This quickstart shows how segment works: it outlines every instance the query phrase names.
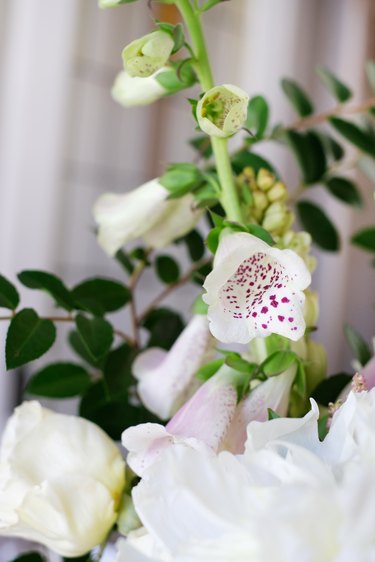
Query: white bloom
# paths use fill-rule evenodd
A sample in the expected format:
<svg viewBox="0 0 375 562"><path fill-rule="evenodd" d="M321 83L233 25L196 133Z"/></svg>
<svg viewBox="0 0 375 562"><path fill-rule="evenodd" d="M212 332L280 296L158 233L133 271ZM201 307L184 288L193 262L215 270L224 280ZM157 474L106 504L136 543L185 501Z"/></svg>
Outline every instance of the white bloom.
<svg viewBox="0 0 375 562"><path fill-rule="evenodd" d="M15 412L8 422L2 440L0 459L0 535L13 536L39 542L60 554L69 557L82 555L103 541L116 519L116 512L124 485L125 465L117 447L101 429L89 421L75 417L58 414L44 408L36 401L23 403Z"/></svg>
<svg viewBox="0 0 375 562"><path fill-rule="evenodd" d="M228 84L224 84L213 88L206 92L202 98L198 101L196 112L198 122L201 129L210 136L227 137L232 135L242 128L246 120L249 97L247 93L236 86Z"/></svg>
<svg viewBox="0 0 375 562"><path fill-rule="evenodd" d="M200 366L211 358L215 342L209 331L207 317L203 315L196 315L189 323L168 352L159 348L149 348L138 356L133 364L132 369L134 375L138 380L138 393L142 401L149 410L157 415L162 419L168 419L183 405L197 387L197 381L194 376Z"/></svg>
<svg viewBox="0 0 375 562"><path fill-rule="evenodd" d="M244 455L235 456L226 452L215 455L185 447L169 447L133 491L134 504L146 531L147 549L142 548L142 559L124 543L117 562L171 561L176 562L243 562L293 562L298 559L307 562L373 562L375 555L375 536L373 530L375 511L375 483L373 475L375 457L374 452L375 391L351 395L335 415L330 433L322 444L317 437L317 408L314 402L312 411L300 420L277 419L262 423L252 422L248 429L249 438ZM137 541L131 545L138 551Z"/></svg>
<svg viewBox="0 0 375 562"><path fill-rule="evenodd" d="M132 77L125 71L121 71L116 77L111 90L111 94L114 100L119 103L124 107L141 106L150 104L158 100L166 94L166 89L157 81L157 75L165 71L167 68L163 68L147 78Z"/></svg>
<svg viewBox="0 0 375 562"><path fill-rule="evenodd" d="M173 240L182 236L191 230L198 223L203 211L193 209L193 196L189 194L177 199L167 200L169 193L159 182L157 178L144 184L138 188L122 195L111 193L104 194L97 199L93 210L94 218L99 227L98 236L98 242L108 255L112 256L127 242L142 237L150 247L159 248L166 246Z"/></svg>
<svg viewBox="0 0 375 562"><path fill-rule="evenodd" d="M241 232L222 236L215 257L213 270L206 278L204 286L207 292L202 298L209 305L208 312L211 332L219 341L226 342L246 343L256 336L266 337L272 333L276 333L294 340L301 338L305 329L305 322L303 317L304 291L310 283L311 276L303 261L295 252L271 247L261 240L250 234Z"/></svg>
<svg viewBox="0 0 375 562"><path fill-rule="evenodd" d="M161 30L157 30L153 32L133 41L123 49L122 56L125 69L130 76L139 77L149 77L166 64L174 46L174 41L170 34Z"/></svg>

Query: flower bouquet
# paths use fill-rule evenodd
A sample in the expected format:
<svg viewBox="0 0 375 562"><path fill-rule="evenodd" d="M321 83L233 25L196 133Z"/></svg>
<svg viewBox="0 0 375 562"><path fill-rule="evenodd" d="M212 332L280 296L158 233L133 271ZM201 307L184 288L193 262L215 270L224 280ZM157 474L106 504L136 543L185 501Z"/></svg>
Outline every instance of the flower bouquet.
<svg viewBox="0 0 375 562"><path fill-rule="evenodd" d="M349 324L344 328L353 356L353 368L349 373L328 374L325 348L314 335L318 324L318 294L309 288L317 262L310 249L313 242L325 251L339 251L340 235L332 220L321 207L304 196L316 185L324 186L332 196L359 209L363 204L360 188L341 171L348 167L342 142L350 143L355 154L354 164L373 177L375 166L375 97L354 106L350 89L327 68L318 67L318 76L337 103L332 110L317 114L309 95L294 80L284 79L281 86L297 115L293 123L270 124L268 103L262 95L251 96L237 85L214 83L201 18L222 0L159 0L158 6L169 4L169 21L161 20L152 2L153 30L128 44L122 52L123 68L113 83L112 98L124 106L145 105L196 86L189 99L197 134L189 141L197 156L194 162L169 164L162 175L125 194L105 193L96 201L93 211L99 245L122 269L121 280L95 277L68 288L54 273L30 269L17 274L22 286L47 292L59 309L54 317L44 317L32 308L21 306L16 285L0 275L0 307L9 312L0 318L9 323L5 347L7 369L15 369L42 357L53 345L59 324L70 325L69 343L75 358L51 363L32 373L24 390L28 400L17 408L5 427L0 452L0 535L35 541L35 550L17 557L18 562L42 562L49 559L48 549L67 560L133 562L371 562L375 560L375 358L365 339ZM262 142L279 143L294 157L300 173L299 188L289 191L275 164L268 161L258 147ZM196 286L196 295L187 324L178 311L164 305L164 299L188 282ZM79 398L79 417L56 413L43 407L35 398ZM153 273L165 285L145 307L136 296L143 273ZM375 252L375 227L371 226L352 234L351 242L369 252ZM99 0L100 8L124 8L136 0ZM132 330L127 331L111 313L127 309ZM366 64L369 84L375 91L375 62ZM180 262L190 260L183 272Z"/></svg>

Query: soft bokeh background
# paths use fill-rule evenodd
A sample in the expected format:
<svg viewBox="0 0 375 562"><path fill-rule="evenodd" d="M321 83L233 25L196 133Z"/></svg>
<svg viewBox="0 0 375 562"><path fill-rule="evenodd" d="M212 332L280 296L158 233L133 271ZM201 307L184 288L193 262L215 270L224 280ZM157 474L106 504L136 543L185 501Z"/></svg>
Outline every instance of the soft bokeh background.
<svg viewBox="0 0 375 562"><path fill-rule="evenodd" d="M189 161L193 154L184 141L193 134L194 125L187 106L185 91L149 107L125 110L112 101L109 91L114 77L121 66L120 52L126 43L150 30L152 22L146 0L111 10L98 10L95 0L0 0L0 271L11 279L22 269L46 269L62 276L69 286L90 275L122 276L121 270L105 256L95 242L91 209L94 200L105 190L121 192L134 188L161 172L168 161ZM314 65L326 64L354 89L357 102L368 96L363 64L367 58L375 58L375 2L370 0L230 0L215 8L206 18L209 43L217 82L236 83L253 95L262 92L271 104L273 120L292 120L294 115L278 84L281 77L295 77L311 94L319 111L331 108L335 103L315 78ZM349 321L369 339L375 334L374 295L374 269L369 266L369 256L348 245L347 240L351 232L374 222L373 187L359 177L368 205L365 211L353 211L327 197L319 187L314 194L339 226L344 242L340 255L319 254L319 265L313 284L321 293L321 314L318 338L328 346L331 373L349 367L350 357L342 333L342 322ZM5 326L0 325L0 427L19 399L23 380L30 368L18 373L6 373L3 358ZM297 175L291 159L283 149L271 146L262 148L262 154L272 158L291 186L296 185ZM36 306L43 313L51 312L49 300L25 289L22 293L24 305ZM155 282L146 276L139 302L147 302L155 291ZM190 292L185 290L174 295L172 302L188 312ZM63 359L66 353L63 331L50 357ZM0 562L10 560L10 554L0 550ZM153 2L153 10L166 9Z"/></svg>

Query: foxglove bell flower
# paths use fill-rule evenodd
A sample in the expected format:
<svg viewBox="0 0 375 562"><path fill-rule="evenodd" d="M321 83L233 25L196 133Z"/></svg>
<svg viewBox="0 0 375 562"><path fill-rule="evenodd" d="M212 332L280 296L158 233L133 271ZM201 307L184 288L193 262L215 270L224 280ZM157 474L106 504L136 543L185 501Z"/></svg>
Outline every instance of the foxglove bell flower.
<svg viewBox="0 0 375 562"><path fill-rule="evenodd" d="M159 182L157 178L144 184L131 192L121 195L113 193L106 193L99 197L94 206L93 212L94 218L98 226L98 243L108 255L113 256L123 245L132 240L142 237L151 248L161 248L190 231L197 223L202 215L202 211L193 209L193 198L190 193L178 199L168 200L168 192Z"/></svg>
<svg viewBox="0 0 375 562"><path fill-rule="evenodd" d="M161 30L157 30L138 39L132 42L123 49L122 56L125 69L131 77L148 77L152 75L166 64L174 46L174 40L170 34Z"/></svg>
<svg viewBox="0 0 375 562"><path fill-rule="evenodd" d="M303 291L310 284L311 276L302 259L291 250L281 250L270 246L261 240L250 234L240 232L223 236L215 256L213 271L208 275L203 286L207 292L202 298L208 305L208 314L211 332L219 341L229 343L246 343L257 336L265 337L273 333L287 337L292 340L298 340L304 334L305 324L303 315L304 295Z"/></svg>
<svg viewBox="0 0 375 562"><path fill-rule="evenodd" d="M198 103L196 113L199 126L203 131L209 135L223 138L231 136L242 128L246 120L249 97L247 93L236 86L228 84L214 87L205 93Z"/></svg>
<svg viewBox="0 0 375 562"><path fill-rule="evenodd" d="M191 395L197 387L197 380L193 377L201 365L208 361L213 353L215 342L208 329L208 321L206 315L196 315L189 323L168 352L159 348L149 348L138 356L132 366L133 374L138 380L138 393L144 405L161 419L168 419L176 412Z"/></svg>
<svg viewBox="0 0 375 562"><path fill-rule="evenodd" d="M127 429L122 433L122 444L129 451L127 462L134 472L141 476L148 467L156 462L164 450L172 445L188 446L198 450L218 451L227 432L236 410L237 400L236 385L239 375L224 365L217 373L204 384L197 391L174 416L165 427L161 425L152 423L141 424Z"/></svg>
<svg viewBox="0 0 375 562"><path fill-rule="evenodd" d="M84 419L55 413L42 407L37 401L23 403L9 420L3 435L0 456L0 535L19 537L44 544L52 550L66 557L76 557L84 554L103 541L116 519L121 496L125 482L125 464L116 446L104 432L94 424Z"/></svg>
<svg viewBox="0 0 375 562"><path fill-rule="evenodd" d="M157 78L158 74L164 72L167 68L163 68L146 78L132 77L125 71L121 71L116 77L113 85L111 91L112 98L124 107L142 106L150 104L156 101L168 93L163 86L158 82Z"/></svg>

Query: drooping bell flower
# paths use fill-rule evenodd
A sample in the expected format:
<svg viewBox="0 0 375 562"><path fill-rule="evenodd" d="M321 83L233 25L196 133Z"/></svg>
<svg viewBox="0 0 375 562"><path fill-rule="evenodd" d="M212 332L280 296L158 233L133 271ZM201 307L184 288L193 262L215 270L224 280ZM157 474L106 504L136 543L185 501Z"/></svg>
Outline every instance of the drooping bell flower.
<svg viewBox="0 0 375 562"><path fill-rule="evenodd" d="M218 451L232 421L235 413L237 402L237 385L239 374L226 366L223 366L217 373L204 384L197 391L174 416L165 427L159 424L147 423L126 429L122 435L122 444L128 451L127 463L134 472L141 476L145 470L159 458L162 451L168 447L175 445L189 446L199 450L209 450L213 453Z"/></svg>
<svg viewBox="0 0 375 562"><path fill-rule="evenodd" d="M224 84L213 88L206 92L197 105L196 115L200 128L209 135L223 138L231 136L242 128L246 120L249 97L247 93L236 86L228 84Z"/></svg>
<svg viewBox="0 0 375 562"><path fill-rule="evenodd" d="M159 70L147 78L133 77L123 70L116 77L111 90L111 94L113 99L124 107L142 106L151 104L167 94L166 89L161 85L157 79L157 75L168 69L164 67Z"/></svg>
<svg viewBox="0 0 375 562"><path fill-rule="evenodd" d="M134 190L124 194L106 193L100 196L94 204L93 212L94 218L98 226L98 243L108 255L113 256L123 245L142 236L148 246L154 248L161 248L167 245L173 240L182 236L194 228L202 214L202 210L193 209L193 196L189 194L177 199L168 200L169 192L159 183L158 179L153 179Z"/></svg>
<svg viewBox="0 0 375 562"><path fill-rule="evenodd" d="M162 419L169 419L186 401L197 387L197 381L194 376L202 364L206 363L211 357L215 342L208 328L208 321L206 315L196 315L188 324L169 351L158 348L150 348L139 355L133 364L132 369L134 375L138 380L138 393L145 406L152 412Z"/></svg>
<svg viewBox="0 0 375 562"><path fill-rule="evenodd" d="M278 334L297 341L304 334L305 322L303 315L304 295L303 291L310 284L311 276L302 259L292 250L281 250L270 246L251 234L239 232L222 236L215 256L213 270L207 277L203 286L207 292L202 298L208 305L208 315L211 333L220 341L227 343L247 343L256 336L266 337L272 333Z"/></svg>
<svg viewBox="0 0 375 562"><path fill-rule="evenodd" d="M122 56L125 69L130 76L146 78L152 75L166 64L173 49L174 45L174 41L171 35L167 32L161 30L157 30L153 32L133 41L123 49Z"/></svg>

